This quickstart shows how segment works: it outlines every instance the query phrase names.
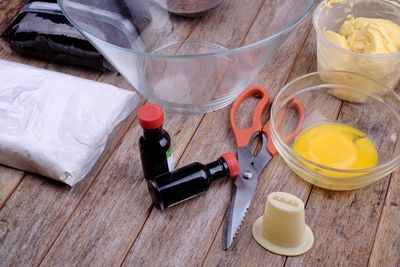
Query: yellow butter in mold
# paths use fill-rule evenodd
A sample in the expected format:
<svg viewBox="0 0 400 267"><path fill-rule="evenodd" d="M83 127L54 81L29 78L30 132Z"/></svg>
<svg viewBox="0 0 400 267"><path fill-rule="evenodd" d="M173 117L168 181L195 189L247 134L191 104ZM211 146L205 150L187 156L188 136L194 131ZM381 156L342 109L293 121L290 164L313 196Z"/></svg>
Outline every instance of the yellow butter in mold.
<svg viewBox="0 0 400 267"><path fill-rule="evenodd" d="M311 127L303 131L296 139L293 146L293 150L303 157L311 161L327 167L343 170L357 170L371 168L377 166L378 162L378 154L374 144L363 132L347 125L336 123L322 123ZM330 171L318 169L310 164L305 165L324 175L336 178L343 178L357 176L353 174L346 174Z"/></svg>

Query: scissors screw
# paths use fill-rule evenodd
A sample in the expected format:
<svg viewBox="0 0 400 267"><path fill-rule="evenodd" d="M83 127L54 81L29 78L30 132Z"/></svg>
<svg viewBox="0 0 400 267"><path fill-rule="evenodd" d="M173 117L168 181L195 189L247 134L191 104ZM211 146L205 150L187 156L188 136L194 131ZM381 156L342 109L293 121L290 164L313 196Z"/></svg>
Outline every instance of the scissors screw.
<svg viewBox="0 0 400 267"><path fill-rule="evenodd" d="M246 179L252 179L253 178L253 174L250 170L246 170L243 174L243 177Z"/></svg>

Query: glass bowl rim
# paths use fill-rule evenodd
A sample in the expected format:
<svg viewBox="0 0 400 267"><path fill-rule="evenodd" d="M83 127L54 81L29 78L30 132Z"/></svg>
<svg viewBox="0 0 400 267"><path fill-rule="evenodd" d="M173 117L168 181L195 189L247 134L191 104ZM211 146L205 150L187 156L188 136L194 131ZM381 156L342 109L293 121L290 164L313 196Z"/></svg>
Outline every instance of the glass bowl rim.
<svg viewBox="0 0 400 267"><path fill-rule="evenodd" d="M397 56L400 56L400 50L398 51L386 54L369 54L351 51L343 48L329 41L324 35L322 30L317 23L317 15L321 10L322 8L326 7L325 5L325 1L322 1L317 7L314 12L313 14L312 21L313 26L318 36L322 37L322 40L331 47L344 53L355 56L369 58L375 59L380 58L389 58Z"/></svg>
<svg viewBox="0 0 400 267"><path fill-rule="evenodd" d="M113 44L107 42L91 34L91 36L107 45L120 50L140 56L153 57L159 59L174 59L195 58L211 56L227 56L231 54L238 53L249 49L256 48L270 42L287 33L294 29L306 16L310 12L318 0L309 0L310 4L301 15L295 18L289 25L285 27L281 30L263 39L261 39L253 43L239 47L216 52L200 54L186 55L164 55L156 54L152 52L142 52L136 51ZM68 13L65 9L65 7L63 4L66 0L57 0L59 6L62 12L78 31L85 36L85 30L80 27L75 21Z"/></svg>
<svg viewBox="0 0 400 267"><path fill-rule="evenodd" d="M393 164L400 165L400 151L397 155L383 163L371 168L351 170L338 169L319 164L313 161L307 159L295 152L290 146L285 143L278 132L276 128L277 126L275 120L278 109L276 102L277 101L273 101L271 109L271 114L270 119L271 129L272 138L277 137L279 144L278 146L274 144L278 151L281 149L279 145L283 147L283 149L287 151L291 158L298 160L300 160L320 169L338 173L351 174L369 174L390 168ZM318 76L322 74L332 73L335 74L349 74L355 76L361 77L370 81L374 82L380 86L386 89L385 95L390 94L394 97L400 105L400 96L393 90L386 87L386 86L379 82L366 76L354 73L343 71L328 71L318 72L318 71L303 75L294 79L285 85L278 93L275 98L276 99L283 97L283 99L290 99L294 94L284 96L285 91L296 83L312 76ZM376 97L381 98L380 96L374 93L367 93L375 96ZM350 88L356 88L349 85L343 85ZM338 85L334 84L326 83L326 85ZM325 176L328 178L333 178L331 177ZM400 112L399 114L398 114L400 119ZM356 178L355 176L350 178ZM304 88L299 90L304 90Z"/></svg>

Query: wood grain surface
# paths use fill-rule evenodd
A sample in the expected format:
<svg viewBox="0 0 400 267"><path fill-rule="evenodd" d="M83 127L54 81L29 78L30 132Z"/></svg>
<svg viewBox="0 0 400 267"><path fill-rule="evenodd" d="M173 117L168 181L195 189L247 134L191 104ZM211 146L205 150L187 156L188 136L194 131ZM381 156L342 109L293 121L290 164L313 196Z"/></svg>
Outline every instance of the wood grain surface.
<svg viewBox="0 0 400 267"><path fill-rule="evenodd" d="M21 175L21 172L11 169L0 171L0 182L5 187L1 189L3 202L3 191L5 196L12 194L0 211L0 239L1 243L0 254L0 266L17 265L25 266L39 264L58 234L95 177L119 142L134 118L134 113L128 119L119 125L112 135L105 151L101 158L86 179L73 188L30 174ZM2 53L0 58L51 69L86 78L99 79L99 73L63 67L46 62L20 57L14 54ZM106 82L109 78L110 84L114 82L116 74L105 74L100 79ZM128 84L119 76L119 80L116 84L117 86L129 88ZM12 186L19 183L18 187Z"/></svg>
<svg viewBox="0 0 400 267"><path fill-rule="evenodd" d="M271 266L284 266L286 258L272 253L268 253L252 238L252 226L254 222L264 211L266 201L269 193L277 191L282 191L291 193L297 196L305 202L307 201L311 190L311 186L301 180L287 168L287 166L282 159L278 157L272 160L266 168L260 177L258 187L251 206L239 232L237 237L229 251L221 251L223 228L222 224L204 263L205 266L215 265L228 266L243 266L250 262L252 266L258 266L262 265L266 262ZM283 80L281 85L277 85L275 93L287 81L316 69L315 55L315 49L314 42L302 42L299 48L300 56L296 57L296 61L290 75ZM334 102L330 103L325 99L321 99L321 109L331 113L331 119L335 120L341 106ZM302 34L296 34L293 36L302 36ZM291 54L286 51L285 55Z"/></svg>
<svg viewBox="0 0 400 267"><path fill-rule="evenodd" d="M117 264L124 259L121 255L128 244L132 244L135 240L137 235L145 222L144 220L148 215L152 207L150 199L146 191L146 187L141 175L139 157L131 157L136 159L131 166L135 169L130 174L122 175L125 179L131 179L136 186L124 194L120 192L117 197L115 193L104 196L99 194L103 190L95 189L92 197L99 200L95 201L84 200L85 204L93 203L94 207L78 207L77 213L78 219L73 218L73 221L78 221L87 217L87 214L80 214L80 211L93 210L93 214L98 215L99 212L107 212L110 208L114 213L112 217L103 217L108 220L97 220L97 225L83 223L79 224L79 230L75 225L71 225L72 229L67 224L65 235L69 237L68 240L61 240L60 247L55 250L55 256L50 252L44 261L45 265L58 265L66 261L75 264L74 259L81 260L83 252L90 256L89 259L98 259L100 263ZM170 133L173 140L178 140L178 142L174 142L175 152L179 159L194 133L202 117L185 116L183 121L177 115L172 115L168 117L165 127ZM96 246L94 251L92 243L82 242L77 257L74 252L63 258L61 253L66 247L70 246L87 231L94 234L87 238L88 242L94 242L90 240L96 240L96 243L105 244L115 237L115 231L124 237L114 241L113 246L108 248L100 245ZM225 35L218 36L215 31L207 31L201 30L201 24L198 24L196 29L190 34L189 38L200 38L205 34L209 37L215 34L215 38L219 37L221 41L225 40ZM252 24L253 20L249 18L241 23L236 30L236 35L243 35L242 40L238 39L238 42L243 42L248 29ZM128 151L132 146L137 147L137 141L141 133L140 127L137 125L131 139L131 143L126 144ZM100 225L104 225L108 223L110 219L116 222L102 231ZM131 222L128 226L125 222L117 223L121 219L126 220L128 217ZM116 207L110 206L111 198L113 202L121 203ZM226 14L225 12L224 16L231 16L233 20L238 13ZM185 163L195 160L184 156ZM140 201L130 196L136 196L146 201ZM133 213L132 217L128 216L133 210L139 213ZM118 188L109 184L105 184L110 188ZM203 121L203 125L214 125ZM131 150L130 153L137 154L136 150ZM152 221L152 213L147 221ZM213 158L219 155L211 154ZM92 188L96 188L97 184L96 182ZM107 253L101 249L99 248L107 249ZM215 144L219 144L214 137ZM103 207L98 204L105 203ZM198 152L204 151L197 148ZM226 124L222 124L226 130ZM129 206L122 203L129 203ZM253 18L257 15L253 13ZM150 255L149 259L154 258ZM117 165L113 162L114 167ZM114 183L118 181L110 181ZM105 185L98 185L104 187Z"/></svg>
<svg viewBox="0 0 400 267"><path fill-rule="evenodd" d="M10 0L6 1L0 1L0 32L3 32L16 14L17 14L22 7L29 0Z"/></svg>
<svg viewBox="0 0 400 267"><path fill-rule="evenodd" d="M0 208L2 208L5 202L10 196L11 195L22 180L24 176L24 172L19 170L14 169L2 166L0 166Z"/></svg>
<svg viewBox="0 0 400 267"><path fill-rule="evenodd" d="M231 192L231 180L218 181L206 192L198 197L162 212L153 207L142 174L138 149L138 140L142 131L133 113L114 133L100 161L85 180L72 188L53 181L0 165L0 267L13 266L268 266L400 266L400 180L400 170L377 183L359 190L344 192L329 191L308 184L294 174L279 156L273 159L263 171L252 203L241 229L230 250L222 251L222 240L223 222ZM251 229L253 223L262 214L268 194L275 191L283 191L295 194L306 203L306 222L314 232L315 244L309 252L299 257L284 257L266 251L252 238ZM167 114L164 127L172 136L175 162L179 167L197 160L204 163L217 159L221 153L236 150L228 121L229 107L203 116ZM252 5L258 8L249 8L246 16L239 17L233 8L231 12L222 12L226 1L215 12L224 17L221 21L235 22L234 27L215 22L212 29L200 19L187 20L184 24L178 17L171 25L171 34L168 38L182 37L189 40L206 39L231 47L254 42L261 35L269 34L269 20L279 21L282 17L275 17L275 7L269 0L230 0L237 8ZM309 14L274 55L253 82L268 88L273 95L289 81L299 76L316 70L316 39ZM124 79L116 73L103 74L9 54L0 48L0 58L37 66L108 83L124 88L132 89ZM328 112L331 120L349 121L356 117L366 116L357 107L339 103L328 98L320 98L321 110ZM20 0L0 1L0 30L4 27L24 2ZM396 148L384 142L378 147L382 153L389 153L395 149L400 152L400 141ZM383 118L382 123L388 133L392 124ZM242 111L250 109L252 102L246 102ZM287 6L287 17L296 7ZM154 47L167 40L155 39ZM238 117L239 124L244 122L246 115ZM359 124L360 128L369 128L368 124ZM214 15L204 19L219 20Z"/></svg>
<svg viewBox="0 0 400 267"><path fill-rule="evenodd" d="M117 127L104 153L94 168L85 180L72 188L35 175L27 174L0 211L0 219L2 226L0 234L1 240L0 255L4 255L0 260L0 264L5 266L12 265L30 266L39 264L41 260L47 252L50 247L79 202L81 198L85 193L111 153L115 148L133 119L133 115Z"/></svg>
<svg viewBox="0 0 400 267"><path fill-rule="evenodd" d="M400 173L398 169L394 174L389 184L389 188L380 220L378 229L376 234L372 251L369 257L369 266L400 266L400 232L399 227L396 226L400 220L400 183L397 181Z"/></svg>

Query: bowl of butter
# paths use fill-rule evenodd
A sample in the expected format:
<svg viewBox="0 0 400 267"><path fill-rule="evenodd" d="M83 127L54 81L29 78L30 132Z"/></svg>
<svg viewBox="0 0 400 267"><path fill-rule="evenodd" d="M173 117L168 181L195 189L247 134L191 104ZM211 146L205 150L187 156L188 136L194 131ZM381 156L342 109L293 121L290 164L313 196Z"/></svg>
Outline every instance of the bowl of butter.
<svg viewBox="0 0 400 267"><path fill-rule="evenodd" d="M318 71L322 72L336 70L357 73L372 78L390 89L396 88L400 80L400 0L323 0L315 11L313 17L313 23L317 36L317 51ZM343 81L351 85L364 87L364 90L384 95L387 91L379 91L375 85L363 80L354 80L349 77ZM362 95L342 90L336 90L336 94L344 100L358 102L366 101ZM321 77L329 82L333 82L338 78L334 76Z"/></svg>
<svg viewBox="0 0 400 267"><path fill-rule="evenodd" d="M352 190L369 185L387 176L400 165L400 98L397 94L380 83L365 76L353 73L337 71L311 73L289 82L276 96L271 109L270 128L273 142L277 150L290 168L299 176L308 182L323 188L335 190ZM304 106L305 116L301 129L293 140L286 137L297 128L298 118L292 104L294 99ZM341 90L353 96L357 96L364 101L350 101L344 100L343 94L336 93ZM385 95L365 90L366 83L378 92L385 91ZM349 84L347 80L358 81L358 84ZM335 77L335 79L326 79L326 77Z"/></svg>

